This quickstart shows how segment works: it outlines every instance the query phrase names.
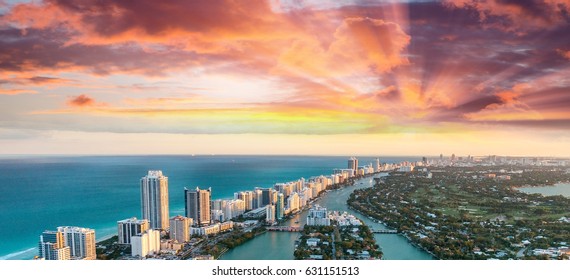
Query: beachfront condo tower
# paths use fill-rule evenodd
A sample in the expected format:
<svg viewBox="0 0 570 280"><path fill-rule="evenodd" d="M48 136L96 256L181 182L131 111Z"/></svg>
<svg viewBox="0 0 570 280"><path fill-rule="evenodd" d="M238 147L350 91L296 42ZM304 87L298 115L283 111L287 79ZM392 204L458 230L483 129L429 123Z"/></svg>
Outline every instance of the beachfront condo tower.
<svg viewBox="0 0 570 280"><path fill-rule="evenodd" d="M186 217L193 219L193 224L198 226L209 225L211 222L211 214L210 210L211 204L211 188L202 190L197 187L195 190L189 190L185 188L184 192L185 202L185 211Z"/></svg>
<svg viewBox="0 0 570 280"><path fill-rule="evenodd" d="M159 229L166 230L169 226L169 207L168 184L168 177L163 176L162 171L148 171L147 176L141 178L140 182L141 194L141 203L142 219L146 219L149 221L151 229Z"/></svg>

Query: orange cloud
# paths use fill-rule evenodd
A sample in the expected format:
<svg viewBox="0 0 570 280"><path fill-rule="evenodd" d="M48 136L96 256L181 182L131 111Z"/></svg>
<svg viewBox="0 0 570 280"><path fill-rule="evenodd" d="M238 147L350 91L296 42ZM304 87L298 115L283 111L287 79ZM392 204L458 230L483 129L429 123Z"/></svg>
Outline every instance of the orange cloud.
<svg viewBox="0 0 570 280"><path fill-rule="evenodd" d="M37 94L37 91L33 90L23 89L4 89L0 88L0 95L10 95L29 94Z"/></svg>
<svg viewBox="0 0 570 280"><path fill-rule="evenodd" d="M565 51L560 49L557 49L557 52L563 57L570 60L570 50Z"/></svg>
<svg viewBox="0 0 570 280"><path fill-rule="evenodd" d="M81 94L81 95L71 97L67 100L66 104L70 107L76 107L80 108L85 107L92 107L98 105L95 100L91 97L85 94Z"/></svg>
<svg viewBox="0 0 570 280"><path fill-rule="evenodd" d="M376 19L357 17L343 19L342 23L334 33L334 40L326 47L316 39L296 40L291 47L280 56L278 68L320 77L328 77L369 74L373 72L386 72L398 66L408 64L408 60L402 54L412 38L402 30L398 24Z"/></svg>
<svg viewBox="0 0 570 280"><path fill-rule="evenodd" d="M173 0L167 1L140 1L136 3L128 1L99 0L68 1L55 0L36 3L17 4L3 19L4 24L16 26L25 30L31 28L40 29L65 27L71 35L66 44L100 45L137 43L146 45L146 50L153 50L157 43L172 46L202 53L216 53L230 49L239 49L245 41L267 41L286 38L293 38L295 32L291 32L292 25L281 15L274 12L269 1L259 0L245 2L228 0L196 1Z"/></svg>
<svg viewBox="0 0 570 280"><path fill-rule="evenodd" d="M570 57L566 47L568 41L560 36L563 30L549 31L560 23L556 11L565 9L563 4L553 8L548 0L544 6L532 6L536 1L448 1L450 6L463 9L445 9L436 1L411 1L394 4L336 6L315 4L305 8L275 10L271 1L196 1L174 0L165 1L49 0L16 5L0 19L6 28L0 31L0 68L3 72L0 83L24 85L49 94L67 81L51 77L63 72L81 82L64 84L63 92L90 92L65 99L66 107L54 110L33 107L37 112L48 114L76 114L82 118L96 119L99 115L126 122L114 128L127 127L129 117L149 116L166 117L175 131L182 120L222 127L220 119L230 124L240 123L226 131L251 132L259 122L271 133L305 122L298 131L311 132L310 124L328 124L326 132L335 132L332 127L361 133L380 131L390 122L412 125L421 121L427 126L450 122L466 124L480 120L502 120L518 118L538 119L536 113L545 119L568 103L567 90L567 62L559 56ZM546 29L540 41L479 27L481 22L507 30ZM97 101L104 94L122 102L115 107ZM532 90L518 89L514 84L534 79ZM197 96L189 94L194 86L207 88ZM341 128L345 119L359 124L348 129ZM165 84L146 86L145 81L162 79ZM20 94L25 90L0 90L0 94ZM544 18L544 8L554 11L553 19ZM540 94L557 86L556 93ZM140 82L145 86L125 85ZM551 76L538 83L539 77ZM85 74L101 75L97 79ZM557 55L551 50L561 49ZM207 125L199 130L207 132ZM210 79L217 75L224 78Z"/></svg>
<svg viewBox="0 0 570 280"><path fill-rule="evenodd" d="M503 103L514 103L519 102L519 97L525 93L529 88L530 90L530 85L526 83L520 83L515 85L514 85L511 90L509 90L497 93L496 96L499 97L500 101Z"/></svg>

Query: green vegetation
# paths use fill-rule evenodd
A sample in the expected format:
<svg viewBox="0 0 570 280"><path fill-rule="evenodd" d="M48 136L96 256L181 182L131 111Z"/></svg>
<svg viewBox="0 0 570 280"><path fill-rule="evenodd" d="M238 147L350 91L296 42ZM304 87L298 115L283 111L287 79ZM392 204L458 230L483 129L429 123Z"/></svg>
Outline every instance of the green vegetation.
<svg viewBox="0 0 570 280"><path fill-rule="evenodd" d="M333 246L332 248L333 240L333 235L336 227L330 226L304 226L301 236L299 240L296 248L294 254L295 259L299 260L306 259L310 259L312 254L313 256L317 255L322 256L322 259L327 260L331 260L333 257ZM317 244L316 246L312 246L307 243L308 240L318 240Z"/></svg>
<svg viewBox="0 0 570 280"><path fill-rule="evenodd" d="M365 225L355 226L339 226L333 222L333 226L305 226L298 241L294 254L295 259L311 259L322 258L323 260L338 259L352 260L355 259L381 259L382 253L375 241L374 236L369 227Z"/></svg>
<svg viewBox="0 0 570 280"><path fill-rule="evenodd" d="M243 230L235 228L232 232L224 234L222 239L218 240L214 242L208 242L203 245L200 250L200 255L210 255L217 259L223 254L230 249L234 248L252 239L258 235L266 232L265 227L255 227L251 231L245 232Z"/></svg>
<svg viewBox="0 0 570 280"><path fill-rule="evenodd" d="M492 258L505 259L514 258L527 259L550 258L568 258L564 253L550 254L534 253L535 249L551 249L555 251L568 246L570 242L570 223L558 220L562 217L570 217L570 199L560 196L544 196L536 194L527 194L516 190L517 186L552 184L556 182L570 180L570 175L565 170L537 167L529 168L519 171L507 171L509 167L479 167L468 168L447 167L433 172L433 178L429 179L417 172L397 173L385 178L372 188L355 191L348 200L350 206L366 215L385 222L389 226L395 228L413 243L441 259L485 259ZM512 179L487 178L486 174L499 174L508 172Z"/></svg>
<svg viewBox="0 0 570 280"><path fill-rule="evenodd" d="M102 260L115 260L119 259L123 256L131 254L131 250L130 245L118 244L118 236L115 235L108 239L101 241L96 244L96 253L97 259Z"/></svg>
<svg viewBox="0 0 570 280"><path fill-rule="evenodd" d="M266 232L266 229L262 227L256 227L258 228L253 228L253 230L249 232L245 232L241 230L235 230L225 238L218 243L222 245L223 245L229 249L232 249L252 239L256 236L258 235Z"/></svg>
<svg viewBox="0 0 570 280"><path fill-rule="evenodd" d="M368 226L364 225L358 226L347 226L339 227L340 237L336 239L337 257L339 259L366 259L370 258L375 259L382 259L382 253L379 247L375 242L374 235ZM368 255L362 254L364 253L368 253Z"/></svg>

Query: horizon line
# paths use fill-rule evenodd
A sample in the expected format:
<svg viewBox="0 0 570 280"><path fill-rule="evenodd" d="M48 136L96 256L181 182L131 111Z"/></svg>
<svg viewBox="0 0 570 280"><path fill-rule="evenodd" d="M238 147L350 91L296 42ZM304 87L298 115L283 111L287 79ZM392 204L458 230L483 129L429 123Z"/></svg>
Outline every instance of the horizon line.
<svg viewBox="0 0 570 280"><path fill-rule="evenodd" d="M260 156L264 157L281 156L306 157L365 157L369 158L398 157L414 157L439 158L441 154L425 155L378 155L334 154L236 154L222 153L218 154L204 153L205 154L191 153L179 153L175 154L169 153L158 153L154 154L136 153L115 154L111 153L107 154L103 153L97 154L46 154L39 153L35 154L0 154L0 157L29 157L33 156L44 157L72 157L91 156L95 157L99 156L103 157L108 156L188 156L193 157L216 156ZM466 155L453 153L448 155L443 154L444 158L449 158L453 154L457 157L464 157L471 156L475 158L479 158L493 156L515 158L532 158L555 159L565 159L569 161L570 157L560 156L538 155L525 155L527 156L515 155L487 154L483 155L474 155L468 154Z"/></svg>

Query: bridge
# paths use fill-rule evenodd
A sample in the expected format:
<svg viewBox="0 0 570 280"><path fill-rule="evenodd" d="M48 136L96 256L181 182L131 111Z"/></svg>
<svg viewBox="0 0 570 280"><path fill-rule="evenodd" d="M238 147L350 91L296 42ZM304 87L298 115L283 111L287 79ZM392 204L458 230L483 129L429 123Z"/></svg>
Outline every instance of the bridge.
<svg viewBox="0 0 570 280"><path fill-rule="evenodd" d="M270 231L274 231L291 232L297 232L301 231L301 227L297 226L270 226L272 227L267 227L267 230Z"/></svg>
<svg viewBox="0 0 570 280"><path fill-rule="evenodd" d="M384 234L396 234L399 232L396 230L392 230L380 229L376 229L372 228L370 229L373 233Z"/></svg>

